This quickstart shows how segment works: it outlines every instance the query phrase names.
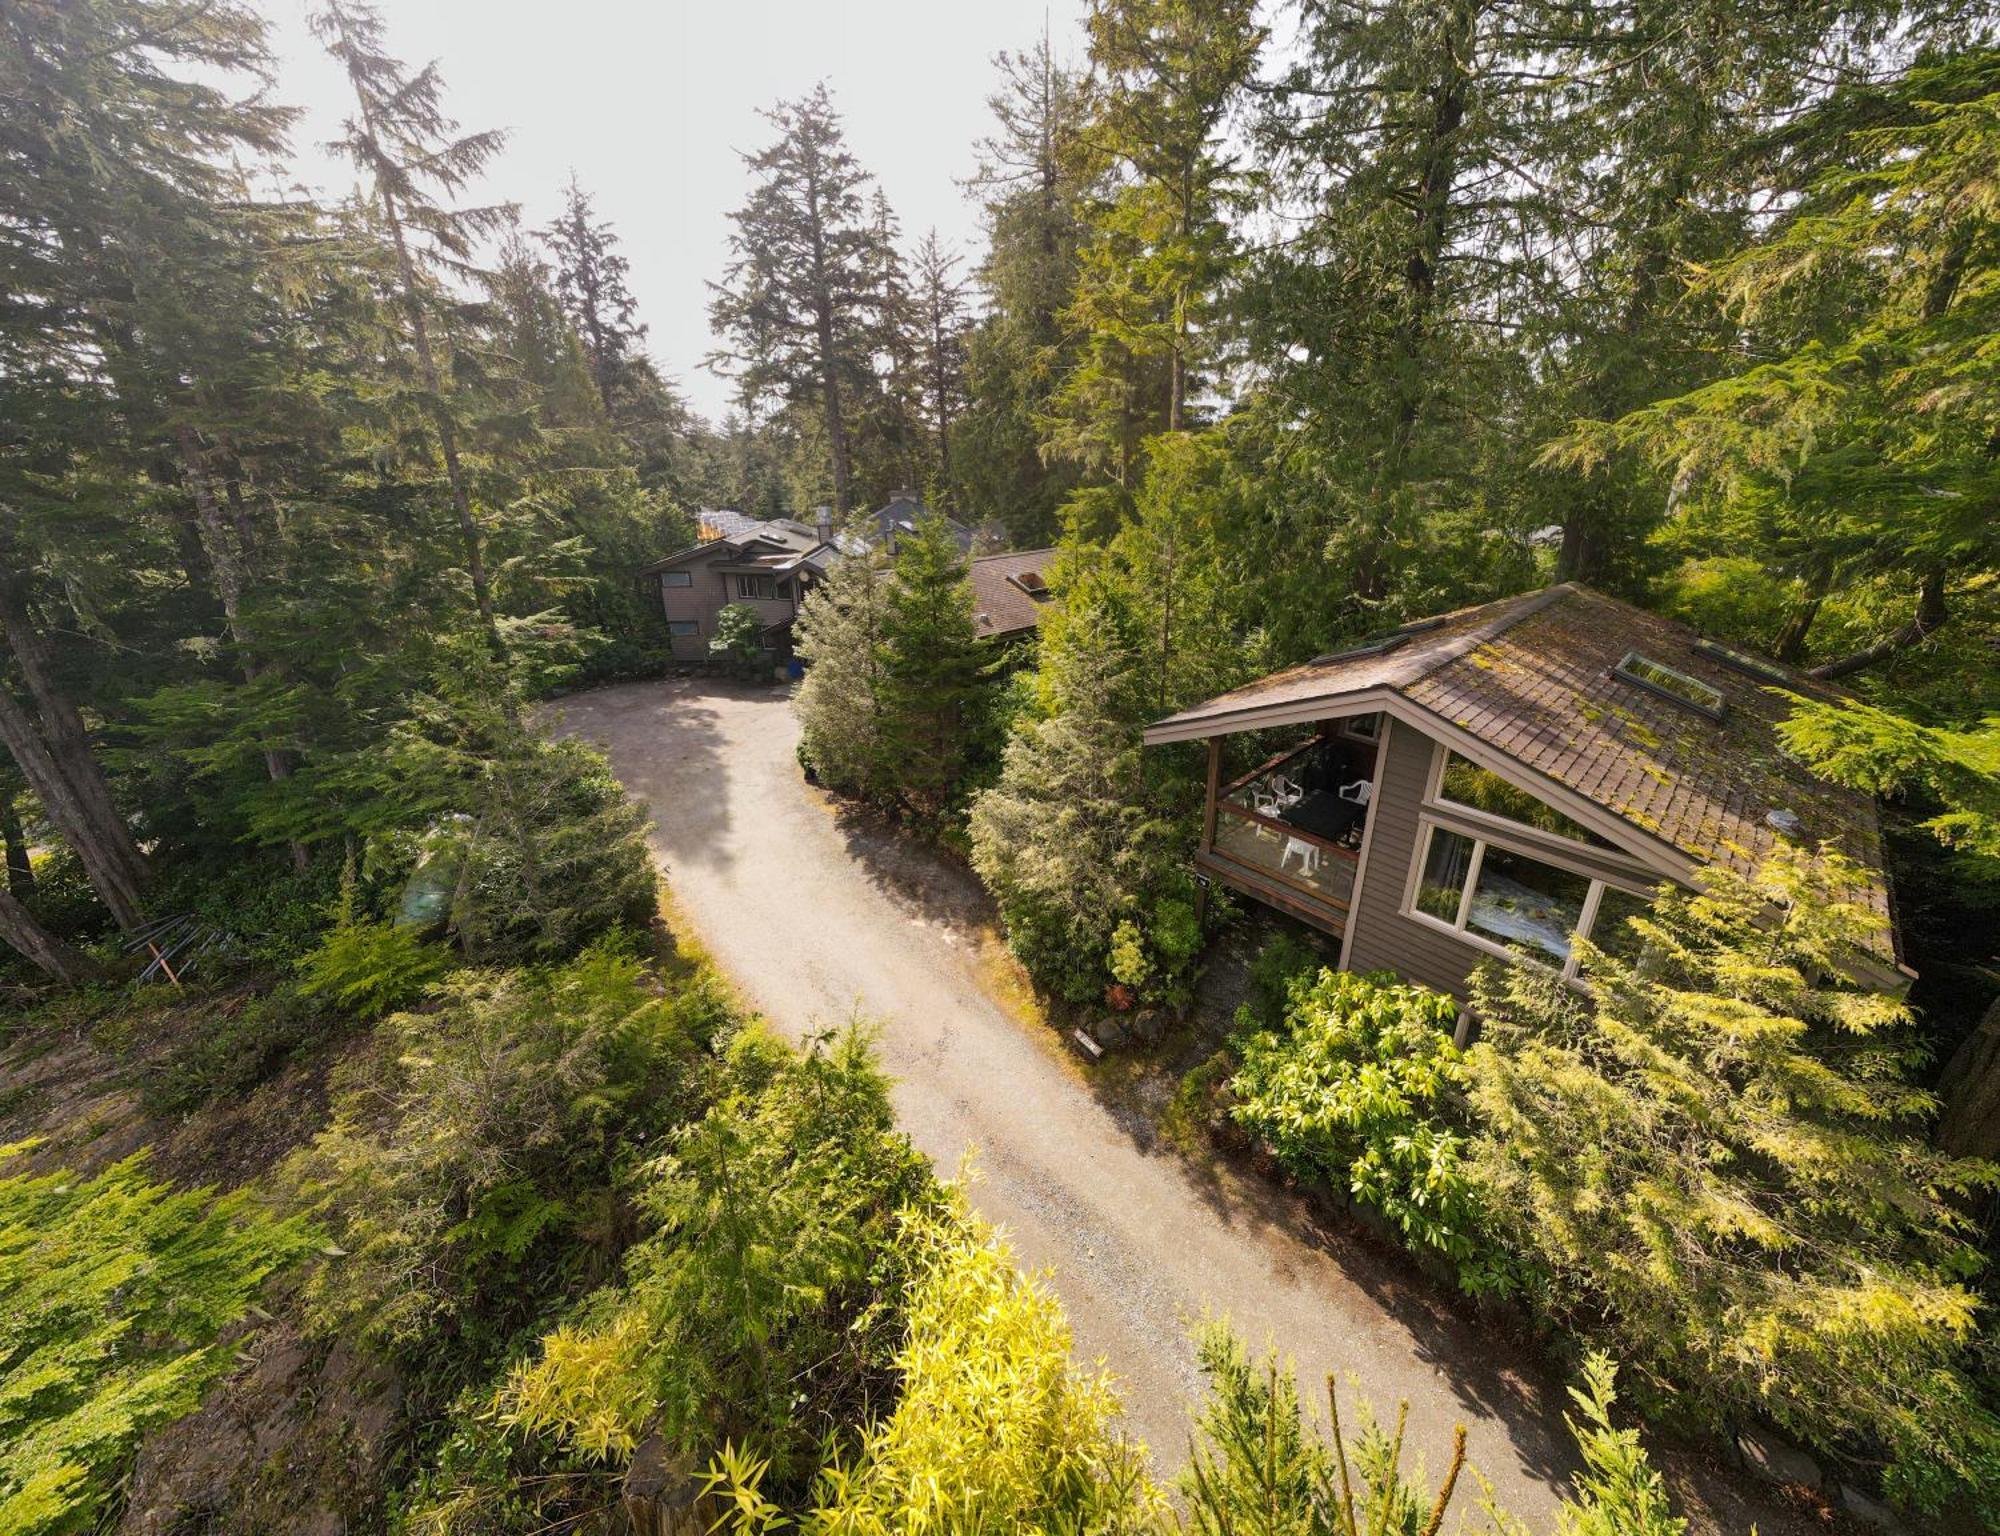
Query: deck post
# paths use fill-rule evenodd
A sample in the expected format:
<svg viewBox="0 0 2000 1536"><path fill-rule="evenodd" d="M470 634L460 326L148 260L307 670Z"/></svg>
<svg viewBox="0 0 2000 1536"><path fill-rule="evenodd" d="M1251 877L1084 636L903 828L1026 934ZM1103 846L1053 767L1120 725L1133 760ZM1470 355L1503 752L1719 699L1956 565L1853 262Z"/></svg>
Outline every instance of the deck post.
<svg viewBox="0 0 2000 1536"><path fill-rule="evenodd" d="M1216 825L1222 754L1221 737L1216 736L1208 738L1206 793L1200 847L1204 852L1212 848Z"/></svg>

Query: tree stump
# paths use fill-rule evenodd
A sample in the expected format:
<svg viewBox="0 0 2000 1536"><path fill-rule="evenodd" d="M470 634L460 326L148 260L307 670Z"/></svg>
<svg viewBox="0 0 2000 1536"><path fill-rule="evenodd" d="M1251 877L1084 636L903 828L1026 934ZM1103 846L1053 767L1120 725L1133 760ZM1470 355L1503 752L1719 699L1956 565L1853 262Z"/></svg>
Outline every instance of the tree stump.
<svg viewBox="0 0 2000 1536"><path fill-rule="evenodd" d="M634 1536L704 1536L711 1521L700 1481L680 1458L673 1455L657 1435L644 1441L635 1452L625 1474L622 1497L623 1508Z"/></svg>

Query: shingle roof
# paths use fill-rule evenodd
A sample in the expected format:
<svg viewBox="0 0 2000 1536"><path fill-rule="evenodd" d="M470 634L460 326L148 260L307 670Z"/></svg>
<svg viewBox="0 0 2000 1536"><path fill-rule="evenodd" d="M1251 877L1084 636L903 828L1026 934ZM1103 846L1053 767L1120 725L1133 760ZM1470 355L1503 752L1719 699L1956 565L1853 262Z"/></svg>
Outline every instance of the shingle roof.
<svg viewBox="0 0 2000 1536"><path fill-rule="evenodd" d="M1879 826L1873 798L1821 781L1781 752L1774 729L1790 708L1768 685L1695 649L1699 635L1683 625L1571 583L1457 612L1373 655L1343 653L1266 677L1154 724L1147 737L1168 739L1257 728L1270 713L1334 702L1343 694L1387 689L1695 861L1749 870L1781 837L1765 819L1774 809L1795 812L1806 838L1830 843L1871 870L1883 867ZM1632 650L1701 681L1722 694L1725 717L1715 721L1616 675L1617 665ZM1794 691L1822 698L1837 695L1802 675L1786 674ZM1886 884L1874 891L1874 905L1888 919ZM1214 733L1190 729L1213 722Z"/></svg>
<svg viewBox="0 0 2000 1536"><path fill-rule="evenodd" d="M1051 548L980 557L969 562L969 576L973 590L976 628L980 639L997 638L1020 633L1038 627L1046 601L1027 590L1044 571L1056 552Z"/></svg>

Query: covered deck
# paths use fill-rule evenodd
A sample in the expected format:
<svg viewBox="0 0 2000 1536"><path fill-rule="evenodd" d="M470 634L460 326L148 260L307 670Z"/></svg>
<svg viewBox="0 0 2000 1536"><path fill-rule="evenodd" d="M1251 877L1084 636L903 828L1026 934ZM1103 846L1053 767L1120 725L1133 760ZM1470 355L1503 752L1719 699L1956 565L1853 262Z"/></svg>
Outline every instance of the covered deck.
<svg viewBox="0 0 2000 1536"><path fill-rule="evenodd" d="M1209 777L1202 836L1194 860L1199 873L1337 936L1345 931L1376 774L1380 719L1373 713L1328 719L1245 774L1222 781L1222 737L1209 737Z"/></svg>

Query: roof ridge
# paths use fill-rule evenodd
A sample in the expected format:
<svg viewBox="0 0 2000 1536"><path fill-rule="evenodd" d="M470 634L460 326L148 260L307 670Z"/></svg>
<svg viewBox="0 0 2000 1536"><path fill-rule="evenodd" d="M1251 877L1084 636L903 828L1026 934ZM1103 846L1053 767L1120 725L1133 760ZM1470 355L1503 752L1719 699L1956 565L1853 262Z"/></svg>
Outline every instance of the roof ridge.
<svg viewBox="0 0 2000 1536"><path fill-rule="evenodd" d="M1565 582L1496 601L1491 605L1501 610L1488 619L1434 649L1407 656L1403 667L1393 667L1385 685L1399 689L1409 687L1461 659L1510 630L1526 619L1540 613L1579 590L1574 583ZM1414 667L1407 665L1412 659L1417 663Z"/></svg>

